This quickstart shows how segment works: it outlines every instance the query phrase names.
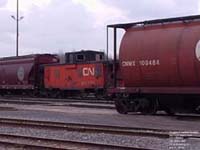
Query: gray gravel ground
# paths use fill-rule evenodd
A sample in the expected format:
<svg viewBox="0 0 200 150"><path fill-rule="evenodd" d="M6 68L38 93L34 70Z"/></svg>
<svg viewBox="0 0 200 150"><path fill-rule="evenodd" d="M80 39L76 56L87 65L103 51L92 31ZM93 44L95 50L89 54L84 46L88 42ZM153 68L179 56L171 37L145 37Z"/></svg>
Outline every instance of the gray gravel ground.
<svg viewBox="0 0 200 150"><path fill-rule="evenodd" d="M111 125L121 126L136 127L145 128L168 129L186 131L200 131L200 118L197 117L193 118L171 117L162 115L160 116L154 116L132 115L121 115L115 112L115 110L105 109L106 110L101 109L65 107L63 106L50 106L32 105L34 106L26 105L6 105L7 108L15 108L13 109L0 109L0 117L11 118L16 118L38 120L63 122L72 123L94 124ZM110 143L124 145L137 146L141 147L146 146L160 150L196 150L200 150L200 139L195 139L178 140L172 138L167 140L154 138L126 136L121 136L117 135L113 136L103 133L99 134L90 134L75 132L67 132L53 131L33 129L19 128L13 128L2 126L0 126L0 133L7 133L29 135L42 137L66 139L75 140L90 141L94 141L102 143Z"/></svg>
<svg viewBox="0 0 200 150"><path fill-rule="evenodd" d="M93 133L87 134L89 133L73 132L67 132L55 130L54 131L39 129L21 128L1 126L0 129L0 133L7 134L17 134L21 135L38 137L47 138L60 139L75 140L86 142L94 142L106 144L114 144L118 145L129 146L145 148L150 148L159 150L161 149L163 150L168 149L169 142L168 140L155 138L149 137L126 136L118 135L113 135L102 133Z"/></svg>
<svg viewBox="0 0 200 150"><path fill-rule="evenodd" d="M13 110L8 109L8 111L4 109L1 112L1 104L0 107L0 117L9 117L30 119L54 121L64 122L79 123L99 124L108 125L113 125L131 127L151 128L162 129L174 130L191 131L200 131L200 117L190 118L180 117L174 116L174 117L162 115L153 116L135 115L131 114L127 115L122 115L118 114L115 110L107 109L82 108L71 107L61 106L52 106L30 105L14 105L6 105L7 108L12 106Z"/></svg>
<svg viewBox="0 0 200 150"><path fill-rule="evenodd" d="M200 142L196 139L178 139L174 138L168 139L162 139L150 137L129 136L116 135L112 135L103 133L89 133L91 134L80 132L74 132L68 131L70 132L55 130L36 129L32 129L24 127L23 128L19 127L15 127L1 126L0 129L0 133L7 134L9 134L39 137L56 139L69 140L88 142L95 142L105 144L113 144L126 146L130 146L144 148L149 148L157 150L166 150L173 149L177 150L179 148L177 147L182 147L181 150L199 150L200 146Z"/></svg>
<svg viewBox="0 0 200 150"><path fill-rule="evenodd" d="M14 147L10 145L11 146L6 146L2 144L0 144L0 146L1 150L24 150L21 148L17 148L17 149Z"/></svg>

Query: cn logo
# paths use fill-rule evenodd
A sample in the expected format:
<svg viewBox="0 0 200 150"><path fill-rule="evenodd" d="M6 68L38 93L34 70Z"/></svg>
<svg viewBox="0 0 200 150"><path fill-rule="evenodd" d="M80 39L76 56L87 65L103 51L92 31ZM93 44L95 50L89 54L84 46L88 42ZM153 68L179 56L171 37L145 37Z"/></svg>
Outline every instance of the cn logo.
<svg viewBox="0 0 200 150"><path fill-rule="evenodd" d="M87 67L83 68L82 72L83 74L83 76L95 76L95 68L94 67L92 68L85 68Z"/></svg>

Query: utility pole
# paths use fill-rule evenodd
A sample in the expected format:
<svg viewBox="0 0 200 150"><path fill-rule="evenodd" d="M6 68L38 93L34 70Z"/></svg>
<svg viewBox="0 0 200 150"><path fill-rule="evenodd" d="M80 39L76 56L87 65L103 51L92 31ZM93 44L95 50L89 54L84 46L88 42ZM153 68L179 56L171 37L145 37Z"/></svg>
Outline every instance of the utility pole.
<svg viewBox="0 0 200 150"><path fill-rule="evenodd" d="M19 54L18 47L19 49L19 0L17 0L17 12L16 25L16 56L20 55Z"/></svg>
<svg viewBox="0 0 200 150"><path fill-rule="evenodd" d="M19 56L19 21L20 21L25 17L21 16L19 19L19 0L17 0L16 16L15 18L15 16L11 16L16 22L16 56Z"/></svg>

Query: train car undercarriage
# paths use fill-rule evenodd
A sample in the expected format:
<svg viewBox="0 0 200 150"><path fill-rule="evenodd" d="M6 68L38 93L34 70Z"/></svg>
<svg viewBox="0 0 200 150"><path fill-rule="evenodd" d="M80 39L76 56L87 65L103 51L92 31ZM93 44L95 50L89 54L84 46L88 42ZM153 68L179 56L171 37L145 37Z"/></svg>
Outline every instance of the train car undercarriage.
<svg viewBox="0 0 200 150"><path fill-rule="evenodd" d="M179 95L175 94L167 95L163 94L159 95L153 94L149 95L141 94L117 94L115 101L116 110L121 114L126 114L130 112L139 112L143 114L149 114L151 115L156 114L157 111L164 111L169 115L173 115L176 113L200 113L200 95Z"/></svg>

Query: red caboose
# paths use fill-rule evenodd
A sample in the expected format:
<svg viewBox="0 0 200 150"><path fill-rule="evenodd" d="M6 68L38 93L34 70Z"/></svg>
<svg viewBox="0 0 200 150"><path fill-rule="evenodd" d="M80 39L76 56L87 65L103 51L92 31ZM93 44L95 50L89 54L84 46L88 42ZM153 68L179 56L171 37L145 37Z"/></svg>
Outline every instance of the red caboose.
<svg viewBox="0 0 200 150"><path fill-rule="evenodd" d="M45 88L50 90L57 91L55 92L51 92L54 96L59 93L60 94L68 95L80 93L88 93L103 94L106 87L110 85L107 81L107 77L108 79L110 73L106 63L100 62L96 62L92 63L86 62L88 63L70 64L61 64L45 66L44 73L44 78Z"/></svg>

